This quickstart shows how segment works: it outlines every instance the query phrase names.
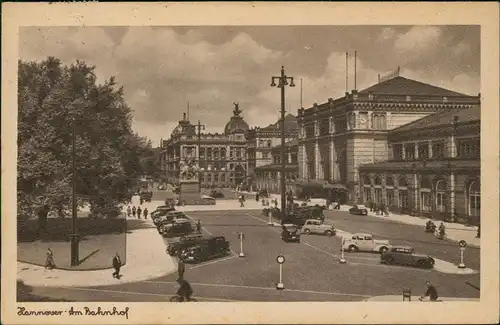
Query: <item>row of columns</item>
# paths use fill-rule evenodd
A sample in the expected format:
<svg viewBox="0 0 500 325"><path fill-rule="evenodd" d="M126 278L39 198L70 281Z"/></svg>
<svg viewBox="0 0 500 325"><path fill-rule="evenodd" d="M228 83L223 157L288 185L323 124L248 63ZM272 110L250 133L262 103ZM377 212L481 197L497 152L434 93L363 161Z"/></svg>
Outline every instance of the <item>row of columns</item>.
<svg viewBox="0 0 500 325"><path fill-rule="evenodd" d="M322 146L321 147L318 140L315 141L313 155L314 153L314 168L315 170L314 175L310 175L308 164L313 160L309 156L306 144L301 144L299 148L302 158L301 165L302 175L299 176L304 179L314 179L321 180L325 179L325 174L328 174L329 181L340 180L340 175L339 164L337 161L338 158L335 146L335 141L331 138L328 143Z"/></svg>

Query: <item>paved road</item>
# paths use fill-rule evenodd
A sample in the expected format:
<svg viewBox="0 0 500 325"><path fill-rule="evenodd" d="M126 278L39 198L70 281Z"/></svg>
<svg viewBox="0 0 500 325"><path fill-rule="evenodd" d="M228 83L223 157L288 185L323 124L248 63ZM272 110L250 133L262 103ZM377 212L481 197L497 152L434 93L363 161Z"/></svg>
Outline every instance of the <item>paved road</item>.
<svg viewBox="0 0 500 325"><path fill-rule="evenodd" d="M460 250L458 244L455 242L439 240L431 233L425 233L423 227L413 225L398 223L388 220L366 216L351 215L347 212L339 211L324 211L328 222L334 224L336 228L352 233L359 232L372 233L375 239L389 239L391 244L411 246L415 249L417 253L424 253L432 256L458 265L460 262ZM477 270L480 270L480 249L473 247L467 247L464 253L464 257L467 267Z"/></svg>
<svg viewBox="0 0 500 325"><path fill-rule="evenodd" d="M230 241L233 252L230 256L196 265L188 266L185 277L192 283L196 296L205 301L359 301L373 296L386 295L400 295L404 288L411 288L416 295L421 294L426 280L430 280L436 285L441 296L478 298L480 293L464 283L468 281L477 281L478 275L453 275L440 273L436 271L381 265L377 254L359 253L346 255L349 264L338 264L341 238L312 235L303 237L301 243L285 243L280 239L279 228L267 226L267 219L260 215L260 211L240 211L228 211L188 212L190 217L201 220L206 234L223 235ZM35 288L35 293L56 298L84 301L167 301L176 291L176 274L149 281L104 287L88 288ZM275 259L278 254L283 254L285 258L283 280L286 290L279 291L274 288L279 279L279 269ZM245 257L241 258L236 255L240 250L237 233L242 231L245 235L244 249ZM390 224L376 228L382 232L386 228L393 232ZM348 220L343 226L355 228ZM430 249L430 244L423 244L425 249ZM340 229L340 220L335 223Z"/></svg>

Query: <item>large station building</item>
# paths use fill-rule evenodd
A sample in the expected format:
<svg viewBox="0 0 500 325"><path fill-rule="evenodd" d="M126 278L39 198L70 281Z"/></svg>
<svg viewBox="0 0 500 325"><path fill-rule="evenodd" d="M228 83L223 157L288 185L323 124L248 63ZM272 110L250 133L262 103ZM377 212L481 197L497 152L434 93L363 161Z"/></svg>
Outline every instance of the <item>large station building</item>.
<svg viewBox="0 0 500 325"><path fill-rule="evenodd" d="M192 157L198 162L200 169L200 178L201 186L206 188L217 187L233 187L246 181L248 168L247 159L247 142L245 135L250 128L241 115L242 112L236 104L233 115L226 124L223 133L198 133L197 127L186 118L186 113L173 131L169 139L162 142L162 151L160 155L161 169L169 182L175 183L179 181L180 162L187 157Z"/></svg>
<svg viewBox="0 0 500 325"><path fill-rule="evenodd" d="M364 191L365 186L360 173L360 166L390 161L394 151L399 148L397 141L414 139L413 144L405 144L405 164L412 165L421 150L432 150L433 140L427 140L431 134L442 134L444 129L440 123L430 123L435 126L424 133L405 131L413 125L425 125L429 120L423 118L436 114L451 117L456 113L465 122L465 113L480 107L480 96L470 96L402 77L398 74L361 91L353 90L343 97L320 104L315 104L307 109L299 109L298 116L299 131L298 152L298 163L300 182L305 183L314 181L329 184L338 190L336 199L348 203L375 200L375 190L369 193ZM375 166L364 169L371 176L370 181L375 187L375 179L372 170ZM436 142L435 152L439 152L443 142ZM442 123L452 123L443 117ZM405 134L412 133L410 137L404 138ZM420 145L420 137L426 145ZM475 138L479 138L478 128ZM401 140L395 140L400 135ZM449 180L446 186L451 186Z"/></svg>

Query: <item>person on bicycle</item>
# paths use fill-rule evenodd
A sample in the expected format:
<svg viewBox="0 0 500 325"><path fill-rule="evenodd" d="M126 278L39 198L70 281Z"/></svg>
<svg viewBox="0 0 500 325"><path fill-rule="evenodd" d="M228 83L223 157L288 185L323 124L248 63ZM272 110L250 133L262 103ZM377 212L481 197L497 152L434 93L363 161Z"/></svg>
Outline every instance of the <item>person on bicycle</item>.
<svg viewBox="0 0 500 325"><path fill-rule="evenodd" d="M182 301L190 301L191 297L193 294L193 290L191 286L188 281L184 279L179 277L177 280L180 286L177 292L177 294L180 298L181 296Z"/></svg>
<svg viewBox="0 0 500 325"><path fill-rule="evenodd" d="M426 281L427 290L423 296L421 296L419 300L421 300L428 296L431 302L432 301L437 301L438 297L438 294L436 289L432 284L430 281Z"/></svg>

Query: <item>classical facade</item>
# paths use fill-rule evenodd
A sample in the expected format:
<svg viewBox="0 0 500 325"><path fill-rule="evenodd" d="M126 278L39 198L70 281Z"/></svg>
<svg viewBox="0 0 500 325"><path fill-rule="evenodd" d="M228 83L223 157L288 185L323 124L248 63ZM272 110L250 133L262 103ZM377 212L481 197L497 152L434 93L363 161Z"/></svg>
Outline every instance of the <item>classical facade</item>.
<svg viewBox="0 0 500 325"><path fill-rule="evenodd" d="M180 162L192 156L199 165L201 187L233 187L245 181L247 177L248 166L247 161L247 142L245 135L250 128L241 115L238 104L234 105L233 115L225 126L224 133L198 133L197 126L192 124L186 117L186 113L173 131L169 140L162 142L161 167L169 182L179 182Z"/></svg>
<svg viewBox="0 0 500 325"><path fill-rule="evenodd" d="M278 121L265 127L256 127L249 130L246 135L248 148L248 164L251 186L256 185L256 179L255 168L262 166L272 164L273 160L272 152L273 148L281 144L281 118ZM298 126L296 117L291 114L286 114L284 122L285 138L285 142L291 141L297 138L298 132Z"/></svg>
<svg viewBox="0 0 500 325"><path fill-rule="evenodd" d="M280 181L282 164L281 163L281 151L282 145L271 147L270 155L271 153L272 160L270 164L262 165L255 168L255 184L258 189L267 189L269 193L280 193ZM290 141L285 144L285 160L286 158L285 167L286 172L285 176L286 178L285 185L287 190L294 190L295 183L299 176L298 165L298 140L296 139Z"/></svg>
<svg viewBox="0 0 500 325"><path fill-rule="evenodd" d="M442 111L390 131L388 135L389 156L387 161L359 166L359 180L362 186L361 201L367 204L372 202L385 205L392 211L404 212L416 215L429 215L441 219L453 219L473 224L479 224L480 208L480 106L463 109L457 108Z"/></svg>
<svg viewBox="0 0 500 325"><path fill-rule="evenodd" d="M298 153L299 173L302 182L313 180L323 180L336 186L345 188L345 202L355 202L361 199L362 186L360 186L358 169L360 165L389 160L388 134L392 130L438 112L443 111L468 109L479 105L479 96L470 96L402 77L398 75L360 91L355 90L338 99L329 99L326 103L316 104L307 109L300 109L298 113L299 135L299 149Z"/></svg>

